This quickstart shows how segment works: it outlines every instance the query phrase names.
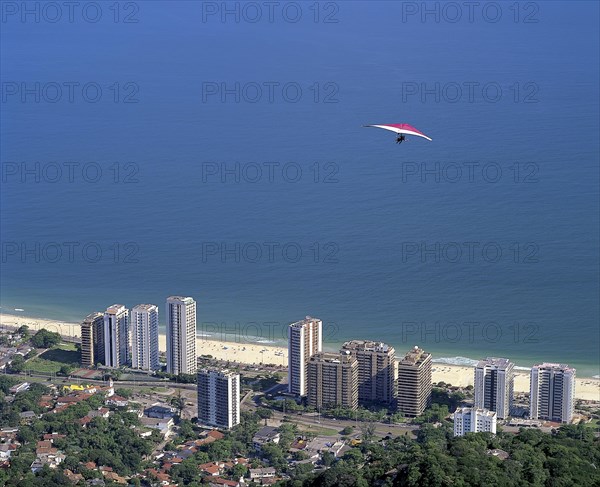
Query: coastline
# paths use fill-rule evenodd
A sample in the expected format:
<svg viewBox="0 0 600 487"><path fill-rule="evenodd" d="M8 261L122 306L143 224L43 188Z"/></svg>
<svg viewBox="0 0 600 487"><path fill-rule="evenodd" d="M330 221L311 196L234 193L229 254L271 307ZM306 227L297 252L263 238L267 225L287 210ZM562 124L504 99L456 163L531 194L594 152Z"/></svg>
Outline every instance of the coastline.
<svg viewBox="0 0 600 487"><path fill-rule="evenodd" d="M270 344L253 342L229 341L218 339L208 336L198 335L196 344L198 355L210 355L221 360L250 365L271 364L282 366L287 366L287 348ZM57 332L66 337L80 337L80 324L48 320L7 313L3 311L0 315L0 326L17 327L25 324L33 331L43 328ZM443 382L459 387L465 387L473 384L474 375L472 366L446 363L447 359L435 359L432 368L432 383ZM590 401L600 401L600 378L576 377L575 398ZM529 372L519 367L515 372L515 378L514 389L515 393L529 392ZM165 333L159 333L159 351L166 352L166 337Z"/></svg>

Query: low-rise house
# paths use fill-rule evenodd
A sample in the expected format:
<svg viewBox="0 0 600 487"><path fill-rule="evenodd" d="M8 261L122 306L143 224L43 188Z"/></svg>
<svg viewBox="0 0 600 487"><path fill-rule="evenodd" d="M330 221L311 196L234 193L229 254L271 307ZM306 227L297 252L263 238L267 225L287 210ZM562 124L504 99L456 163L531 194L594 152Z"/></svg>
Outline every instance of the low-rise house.
<svg viewBox="0 0 600 487"><path fill-rule="evenodd" d="M162 419L174 417L176 414L175 408L170 407L156 403L149 407L144 410L144 415L150 418L157 418Z"/></svg>
<svg viewBox="0 0 600 487"><path fill-rule="evenodd" d="M106 400L106 404L111 406L118 407L127 407L129 403L127 399L123 397L113 394L113 395L107 398Z"/></svg>
<svg viewBox="0 0 600 487"><path fill-rule="evenodd" d="M174 422L173 418L166 419L148 418L143 417L140 420L143 426L154 429L158 429L162 435L166 437L170 433L173 426Z"/></svg>
<svg viewBox="0 0 600 487"><path fill-rule="evenodd" d="M20 444L18 443L3 443L5 444L0 444L0 461L2 461L10 459L12 453L17 449Z"/></svg>
<svg viewBox="0 0 600 487"><path fill-rule="evenodd" d="M202 464L197 467L203 472L208 474L212 476L216 476L222 473L224 465L222 463L214 462L207 462L209 463Z"/></svg>
<svg viewBox="0 0 600 487"><path fill-rule="evenodd" d="M220 477L216 476L208 477L204 480L206 481L207 479L209 487L224 487L222 486L231 487L241 487L244 485L242 482L238 481L224 479Z"/></svg>
<svg viewBox="0 0 600 487"><path fill-rule="evenodd" d="M267 443L279 443L281 435L276 427L265 426L258 431L253 437L253 446L257 451L261 451L263 445Z"/></svg>
<svg viewBox="0 0 600 487"><path fill-rule="evenodd" d="M341 441L334 437L316 437L307 444L305 450L309 455L313 454L317 454L321 455L326 452L328 452L337 457L341 456L345 443Z"/></svg>
<svg viewBox="0 0 600 487"><path fill-rule="evenodd" d="M274 467L267 467L263 468L251 469L249 471L250 479L254 480L255 479L274 478L276 475L276 471Z"/></svg>
<svg viewBox="0 0 600 487"><path fill-rule="evenodd" d="M27 391L30 387L31 384L28 382L24 382L19 384L18 384L10 388L9 391L12 394L18 394L18 393Z"/></svg>
<svg viewBox="0 0 600 487"><path fill-rule="evenodd" d="M31 411L26 411L19 413L20 420L24 423L28 423L39 417L35 412Z"/></svg>

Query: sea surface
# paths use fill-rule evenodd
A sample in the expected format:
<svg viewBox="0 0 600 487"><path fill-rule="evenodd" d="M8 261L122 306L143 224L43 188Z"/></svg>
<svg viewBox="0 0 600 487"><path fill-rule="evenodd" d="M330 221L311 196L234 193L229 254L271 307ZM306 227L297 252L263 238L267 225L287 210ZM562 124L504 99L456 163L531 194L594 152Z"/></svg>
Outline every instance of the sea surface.
<svg viewBox="0 0 600 487"><path fill-rule="evenodd" d="M595 2L549 2L501 3L501 17L490 11L463 12L460 19L441 3L428 2L440 15L408 14L422 2L300 2L301 18L296 10L255 13L248 4L225 2L236 14L211 13L221 2L146 2L120 3L118 23L107 1L97 22L92 11L49 23L49 10L38 21L9 17L1 24L1 215L2 265L0 283L2 312L22 308L25 315L72 321L113 304L163 303L170 294L192 295L198 302L198 333L271 343L285 343L285 325L311 314L324 320L326 347L334 348L349 338L387 341L401 353L418 344L439 357L476 359L490 355L510 357L521 367L542 361L569 363L584 377L600 374L599 247L599 4ZM432 142L413 137L398 146L392 133L362 125L409 122L432 138Z"/></svg>

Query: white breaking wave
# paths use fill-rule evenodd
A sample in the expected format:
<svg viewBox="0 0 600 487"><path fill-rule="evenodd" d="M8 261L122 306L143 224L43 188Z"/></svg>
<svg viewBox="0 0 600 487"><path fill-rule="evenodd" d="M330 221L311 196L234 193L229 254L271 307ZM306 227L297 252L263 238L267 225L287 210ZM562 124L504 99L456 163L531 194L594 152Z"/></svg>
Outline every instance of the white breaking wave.
<svg viewBox="0 0 600 487"><path fill-rule="evenodd" d="M457 356L459 357L443 357L432 359L432 362L436 363L440 363L449 365L466 366L474 366L480 361L464 357Z"/></svg>

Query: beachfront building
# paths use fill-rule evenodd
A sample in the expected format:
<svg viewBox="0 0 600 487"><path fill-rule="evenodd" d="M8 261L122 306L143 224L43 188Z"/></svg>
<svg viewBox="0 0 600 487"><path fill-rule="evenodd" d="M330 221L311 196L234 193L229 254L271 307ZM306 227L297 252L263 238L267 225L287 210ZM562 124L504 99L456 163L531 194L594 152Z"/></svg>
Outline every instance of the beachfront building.
<svg viewBox="0 0 600 487"><path fill-rule="evenodd" d="M99 362L104 362L104 346L101 347L102 355L99 355L99 337L103 335L103 330L104 318L102 313L95 312L88 315L81 324L81 365L86 368L93 367Z"/></svg>
<svg viewBox="0 0 600 487"><path fill-rule="evenodd" d="M307 379L307 388L308 404L318 409L334 406L341 406L353 409L358 408L358 360L348 351L337 354L320 352L311 356L308 362Z"/></svg>
<svg viewBox="0 0 600 487"><path fill-rule="evenodd" d="M225 370L202 369L198 371L198 422L203 425L214 426L228 429L240 423L240 378L239 374Z"/></svg>
<svg viewBox="0 0 600 487"><path fill-rule="evenodd" d="M192 374L196 372L197 368L196 339L196 302L192 297L172 296L167 299L167 315L166 324L167 346L167 372L171 374Z"/></svg>
<svg viewBox="0 0 600 487"><path fill-rule="evenodd" d="M132 359L132 367L144 370L156 370L160 368L159 360L158 331L159 322L158 306L151 304L140 304L133 308L131 314L131 337Z"/></svg>
<svg viewBox="0 0 600 487"><path fill-rule="evenodd" d="M318 319L307 316L306 319L290 324L288 330L288 389L290 393L300 396L305 396L307 393L307 379L308 361L313 355L322 351L322 321Z"/></svg>
<svg viewBox="0 0 600 487"><path fill-rule="evenodd" d="M358 393L359 403L365 403L376 402L389 404L394 402L396 397L395 377L396 373L395 369L396 363L394 348L382 342L359 340L354 340L343 343L342 352L347 351L358 360Z"/></svg>
<svg viewBox="0 0 600 487"><path fill-rule="evenodd" d="M544 363L536 365L531 369L530 378L530 419L538 419L566 423L570 423L573 417L575 382L576 370L565 364Z"/></svg>
<svg viewBox="0 0 600 487"><path fill-rule="evenodd" d="M497 420L497 413L490 410L464 407L456 410L454 414L454 436L462 436L469 432L490 432L494 434L496 433Z"/></svg>
<svg viewBox="0 0 600 487"><path fill-rule="evenodd" d="M431 354L426 352L417 345L398 362L397 381L397 407L399 411L407 416L419 416L431 403L432 382L431 363L432 359Z"/></svg>
<svg viewBox="0 0 600 487"><path fill-rule="evenodd" d="M114 304L105 310L103 328L105 356L104 365L116 368L129 364L129 311L123 304Z"/></svg>
<svg viewBox="0 0 600 487"><path fill-rule="evenodd" d="M488 357L484 360L479 361L475 368L474 387L474 407L481 409L486 409L496 412L498 419L505 419L509 417L512 409L514 382L514 364L505 358Z"/></svg>

